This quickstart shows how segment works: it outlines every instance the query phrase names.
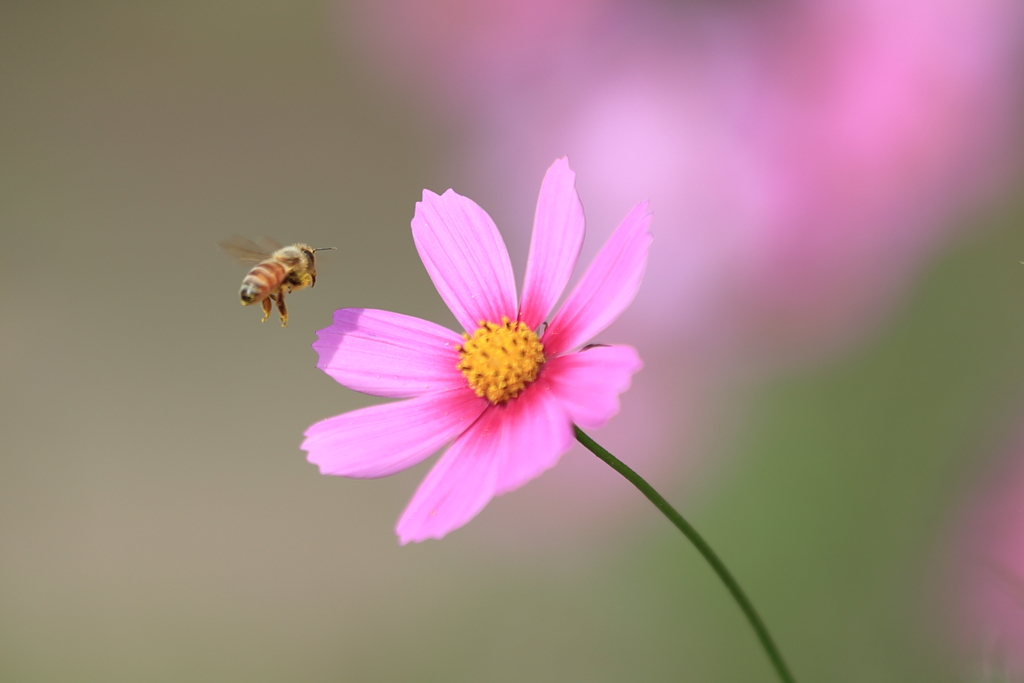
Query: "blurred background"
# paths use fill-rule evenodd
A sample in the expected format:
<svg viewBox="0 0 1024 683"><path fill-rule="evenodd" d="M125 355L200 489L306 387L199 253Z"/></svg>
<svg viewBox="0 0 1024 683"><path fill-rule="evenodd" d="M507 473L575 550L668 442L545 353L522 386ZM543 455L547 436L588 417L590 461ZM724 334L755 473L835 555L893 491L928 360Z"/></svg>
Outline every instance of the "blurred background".
<svg viewBox="0 0 1024 683"><path fill-rule="evenodd" d="M310 345L337 307L381 307L455 326L416 256L408 226L422 189L455 189L487 208L503 232L521 278L539 181L554 158L569 154L588 219L585 264L633 203L652 200L655 240L644 285L634 306L597 341L633 344L646 361L618 416L594 437L646 476L704 533L752 596L800 681L1024 681L1024 155L1024 8L1015 0L678 0L233 2L3 3L0 7L0 255L6 282L0 319L0 681L775 681L741 614L691 546L625 482L580 448L535 482L492 502L472 523L441 540L400 548L391 529L430 463L385 480L359 481L320 476L297 447L308 424L371 403L318 372ZM233 233L340 249L320 255L318 287L291 296L288 328L237 304L243 270L215 247Z"/></svg>

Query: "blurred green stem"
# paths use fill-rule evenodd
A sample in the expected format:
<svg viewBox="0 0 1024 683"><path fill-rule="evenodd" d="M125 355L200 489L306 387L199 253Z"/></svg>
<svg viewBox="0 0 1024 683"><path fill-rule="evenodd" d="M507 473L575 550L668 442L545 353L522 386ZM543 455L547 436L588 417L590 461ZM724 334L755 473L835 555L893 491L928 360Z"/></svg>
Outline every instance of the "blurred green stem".
<svg viewBox="0 0 1024 683"><path fill-rule="evenodd" d="M655 490L639 475L592 439L574 424L576 439L589 450L623 476L651 501L687 538L696 548L723 582L746 617L781 680L785 683L795 683L795 680L786 665L767 628L739 585L724 564L697 531Z"/></svg>

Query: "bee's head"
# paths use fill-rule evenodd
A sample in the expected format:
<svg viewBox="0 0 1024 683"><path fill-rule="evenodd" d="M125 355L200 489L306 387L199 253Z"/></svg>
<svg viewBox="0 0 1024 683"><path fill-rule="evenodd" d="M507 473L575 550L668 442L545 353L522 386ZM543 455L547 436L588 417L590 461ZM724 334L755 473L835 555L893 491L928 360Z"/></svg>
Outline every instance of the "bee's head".
<svg viewBox="0 0 1024 683"><path fill-rule="evenodd" d="M314 253L318 251L335 250L337 249L335 247L323 248L311 248L304 245L302 249L304 255L308 260L309 267L312 268L315 264Z"/></svg>

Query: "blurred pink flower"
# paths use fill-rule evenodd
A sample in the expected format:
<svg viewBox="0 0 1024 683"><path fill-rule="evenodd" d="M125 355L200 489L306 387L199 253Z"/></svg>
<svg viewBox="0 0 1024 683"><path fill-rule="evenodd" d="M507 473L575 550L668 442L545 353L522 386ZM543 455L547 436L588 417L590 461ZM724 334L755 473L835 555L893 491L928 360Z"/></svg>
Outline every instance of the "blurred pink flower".
<svg viewBox="0 0 1024 683"><path fill-rule="evenodd" d="M984 473L983 482L972 491L967 505L957 524L952 545L951 573L945 594L952 597L952 618L955 639L968 656L983 668L1012 680L1019 680L1024 674L1024 440L1019 440L995 467Z"/></svg>
<svg viewBox="0 0 1024 683"><path fill-rule="evenodd" d="M573 443L572 423L588 429L603 426L619 409L618 398L643 364L632 347L598 345L578 348L615 320L636 296L645 268L650 240L648 203L637 204L618 227L549 324L543 325L569 280L579 256L585 229L583 208L575 188L575 174L564 157L548 168L540 191L522 297L518 306L510 258L493 221L478 205L450 190L440 196L425 190L412 221L413 239L432 281L466 333L462 335L423 320L380 310L344 309L336 312L333 325L320 331L314 347L320 355L318 366L346 387L369 394L410 400L370 407L320 421L308 429L302 447L322 473L364 478L387 476L417 464L446 444L452 443L422 483L395 527L401 543L441 537L468 522L495 496L517 488L554 465Z"/></svg>
<svg viewBox="0 0 1024 683"><path fill-rule="evenodd" d="M1019 162L1020 47L1024 33L1024 6L1016 0L844 0L765 1L754 3L675 3L610 0L537 1L381 0L350 6L351 39L373 57L375 64L456 126L466 175L509 196L509 182L531 183L529 169L557 154L569 153L584 178L590 216L607 225L641 191L659 206L659 248L652 256L649 282L628 316L637 335L652 331L705 355L788 355L857 338L892 305L916 268L962 221L963 213L999 189ZM509 234L513 255L524 248L525 235Z"/></svg>

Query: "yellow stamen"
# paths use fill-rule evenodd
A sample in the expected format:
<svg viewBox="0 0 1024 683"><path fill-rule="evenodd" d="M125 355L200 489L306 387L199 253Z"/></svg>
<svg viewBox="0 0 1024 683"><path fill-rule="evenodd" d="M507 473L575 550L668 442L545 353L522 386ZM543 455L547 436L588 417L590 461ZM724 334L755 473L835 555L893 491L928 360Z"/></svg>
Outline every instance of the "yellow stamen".
<svg viewBox="0 0 1024 683"><path fill-rule="evenodd" d="M535 333L522 322L512 323L508 317L502 317L502 324L480 321L478 329L471 336L464 334L465 343L457 348L460 356L458 367L478 396L485 398L496 405L514 398L537 378L541 366L545 361L542 344Z"/></svg>

